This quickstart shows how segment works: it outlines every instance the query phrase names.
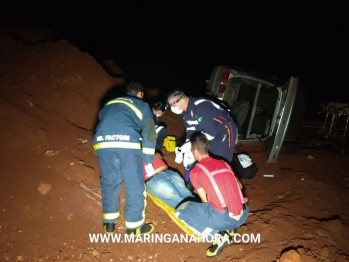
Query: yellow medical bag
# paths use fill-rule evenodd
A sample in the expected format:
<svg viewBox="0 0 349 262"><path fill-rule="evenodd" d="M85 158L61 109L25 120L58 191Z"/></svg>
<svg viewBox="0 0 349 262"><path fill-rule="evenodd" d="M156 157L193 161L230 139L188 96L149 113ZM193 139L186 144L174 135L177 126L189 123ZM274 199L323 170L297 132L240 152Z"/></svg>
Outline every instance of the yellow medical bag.
<svg viewBox="0 0 349 262"><path fill-rule="evenodd" d="M176 137L174 136L167 136L164 141L163 145L168 152L174 152L176 147L177 147L176 141Z"/></svg>

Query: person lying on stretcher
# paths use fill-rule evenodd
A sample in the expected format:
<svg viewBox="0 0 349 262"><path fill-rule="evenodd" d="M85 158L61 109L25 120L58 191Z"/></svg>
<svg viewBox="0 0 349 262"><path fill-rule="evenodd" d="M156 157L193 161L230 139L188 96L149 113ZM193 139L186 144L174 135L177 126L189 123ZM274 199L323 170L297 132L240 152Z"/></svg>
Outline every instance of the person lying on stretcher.
<svg viewBox="0 0 349 262"><path fill-rule="evenodd" d="M163 157L158 153L156 153L154 159L153 163L154 171L154 175L148 176L144 171L144 176L146 187L146 191L153 196L165 202L165 203L175 209L180 204L189 200L194 201L195 198L189 189L185 185L183 178L176 172L169 169L168 168L167 164L163 161Z"/></svg>

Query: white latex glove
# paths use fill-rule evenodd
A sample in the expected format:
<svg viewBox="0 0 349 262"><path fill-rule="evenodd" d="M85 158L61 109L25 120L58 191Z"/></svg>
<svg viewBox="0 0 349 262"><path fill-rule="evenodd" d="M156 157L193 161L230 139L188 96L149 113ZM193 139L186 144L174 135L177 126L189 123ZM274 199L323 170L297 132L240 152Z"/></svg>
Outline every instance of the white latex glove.
<svg viewBox="0 0 349 262"><path fill-rule="evenodd" d="M191 151L184 153L183 164L185 168L189 165L190 169L192 167L196 160L195 160L194 156Z"/></svg>
<svg viewBox="0 0 349 262"><path fill-rule="evenodd" d="M191 142L189 141L187 142L180 147L182 153L192 152L191 151Z"/></svg>
<svg viewBox="0 0 349 262"><path fill-rule="evenodd" d="M181 148L177 147L175 149L175 153L176 157L175 158L175 162L179 164L183 161L183 154L180 149Z"/></svg>
<svg viewBox="0 0 349 262"><path fill-rule="evenodd" d="M146 178L151 177L153 174L154 176L154 168L152 164L150 163L146 165L145 168L146 174Z"/></svg>

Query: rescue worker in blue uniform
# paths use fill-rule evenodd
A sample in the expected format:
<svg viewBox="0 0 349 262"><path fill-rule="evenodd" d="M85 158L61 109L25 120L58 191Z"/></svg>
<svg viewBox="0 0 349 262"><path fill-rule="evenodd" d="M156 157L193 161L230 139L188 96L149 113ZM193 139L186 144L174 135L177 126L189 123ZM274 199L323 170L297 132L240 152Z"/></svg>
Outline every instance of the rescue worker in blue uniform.
<svg viewBox="0 0 349 262"><path fill-rule="evenodd" d="M154 229L154 225L145 223L146 193L144 183L144 177L143 160L146 165L146 171L150 176L154 171L152 164L155 152L156 137L155 126L152 112L148 104L142 100L144 93L143 87L139 82L133 81L126 86L127 95L109 101L99 113L99 121L93 141L93 144L99 163L101 175L101 181L103 212L103 220L105 233L115 233L115 225L120 216L120 199L121 182L124 181L125 201L125 219L126 233L137 235L147 233L151 233Z"/></svg>
<svg viewBox="0 0 349 262"><path fill-rule="evenodd" d="M186 128L186 143L180 148L182 152L190 150L191 146L189 141L192 135L196 132L204 133L209 140L210 152L213 157L224 160L229 163L231 163L235 149L238 133L237 126L230 114L220 105L206 98L195 98L186 96L182 91L174 91L168 97L168 102L171 107L171 111L176 114L181 114Z"/></svg>

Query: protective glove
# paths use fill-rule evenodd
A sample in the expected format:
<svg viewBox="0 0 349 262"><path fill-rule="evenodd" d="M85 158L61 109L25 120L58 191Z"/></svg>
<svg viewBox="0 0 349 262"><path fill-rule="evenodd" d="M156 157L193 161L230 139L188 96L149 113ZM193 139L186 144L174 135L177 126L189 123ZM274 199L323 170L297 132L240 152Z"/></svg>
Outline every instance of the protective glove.
<svg viewBox="0 0 349 262"><path fill-rule="evenodd" d="M175 162L179 164L183 161L183 154L180 149L181 148L177 147L175 149L175 153L176 157L175 158Z"/></svg>
<svg viewBox="0 0 349 262"><path fill-rule="evenodd" d="M154 176L154 168L152 164L150 163L146 165L145 168L146 174L146 178L148 178L152 176L153 174Z"/></svg>
<svg viewBox="0 0 349 262"><path fill-rule="evenodd" d="M180 147L182 153L192 152L191 151L191 142L189 141L187 142Z"/></svg>
<svg viewBox="0 0 349 262"><path fill-rule="evenodd" d="M183 158L183 163L184 167L190 166L189 167L191 168L195 162L196 161L194 157L194 156L190 150L189 152L185 152Z"/></svg>

